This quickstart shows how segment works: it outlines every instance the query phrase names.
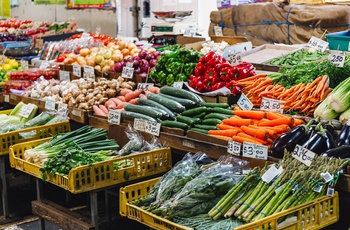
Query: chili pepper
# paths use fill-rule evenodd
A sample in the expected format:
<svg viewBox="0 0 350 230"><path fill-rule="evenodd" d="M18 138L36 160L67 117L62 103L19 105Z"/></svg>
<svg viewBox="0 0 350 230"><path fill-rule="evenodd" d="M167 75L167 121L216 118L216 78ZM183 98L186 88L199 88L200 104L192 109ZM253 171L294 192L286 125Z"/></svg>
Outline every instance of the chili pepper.
<svg viewBox="0 0 350 230"><path fill-rule="evenodd" d="M195 68L197 64L195 63L186 63L183 68L183 72L188 76L192 74L193 73Z"/></svg>
<svg viewBox="0 0 350 230"><path fill-rule="evenodd" d="M172 74L168 74L168 76L166 78L166 84L168 85L172 85L175 81L174 75Z"/></svg>
<svg viewBox="0 0 350 230"><path fill-rule="evenodd" d="M223 87L225 87L226 83L227 82L219 82L215 84L212 86L212 91L217 90Z"/></svg>

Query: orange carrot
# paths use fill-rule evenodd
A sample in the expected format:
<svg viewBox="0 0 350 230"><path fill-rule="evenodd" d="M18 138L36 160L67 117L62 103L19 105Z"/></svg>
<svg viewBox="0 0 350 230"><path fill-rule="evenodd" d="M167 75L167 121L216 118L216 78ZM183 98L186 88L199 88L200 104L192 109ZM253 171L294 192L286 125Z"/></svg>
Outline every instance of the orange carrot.
<svg viewBox="0 0 350 230"><path fill-rule="evenodd" d="M233 140L241 143L246 142L258 144L263 144L257 140L257 139L245 137L240 136L236 135L237 136L233 136L231 139Z"/></svg>
<svg viewBox="0 0 350 230"><path fill-rule="evenodd" d="M128 102L132 99L134 99L138 97L139 97L139 95L144 91L142 90L137 90L130 92L125 95L125 101Z"/></svg>
<svg viewBox="0 0 350 230"><path fill-rule="evenodd" d="M281 114L280 114L276 112L273 112L269 111L267 112L266 113L266 118L270 120L277 119L277 118L281 118Z"/></svg>
<svg viewBox="0 0 350 230"><path fill-rule="evenodd" d="M278 125L285 124L290 126L293 125L294 119L291 117L287 117L287 116L285 117L276 119L267 121L263 121L258 124L260 126L274 126Z"/></svg>
<svg viewBox="0 0 350 230"><path fill-rule="evenodd" d="M232 137L225 136L219 135L215 135L211 134L209 135L220 139L227 140L232 140Z"/></svg>
<svg viewBox="0 0 350 230"><path fill-rule="evenodd" d="M268 138L269 136L267 131L266 130L258 129L251 128L247 126L241 126L241 128L243 132L248 134L254 137L256 137L264 140Z"/></svg>
<svg viewBox="0 0 350 230"><path fill-rule="evenodd" d="M253 76L242 79L237 81L237 82L242 83L242 82L246 82L254 80L261 78L264 78L268 75L264 73L259 73L261 74L257 74Z"/></svg>
<svg viewBox="0 0 350 230"><path fill-rule="evenodd" d="M242 131L241 130L239 127L223 124L218 124L215 126L221 130L226 130L233 129L238 131Z"/></svg>
<svg viewBox="0 0 350 230"><path fill-rule="evenodd" d="M106 117L109 116L101 110L97 105L93 105L93 110L96 115Z"/></svg>
<svg viewBox="0 0 350 230"><path fill-rule="evenodd" d="M217 135L226 136L231 137L237 134L239 132L235 129L229 129L225 130L210 130L209 129L208 134Z"/></svg>
<svg viewBox="0 0 350 230"><path fill-rule="evenodd" d="M252 125L247 126L251 128L260 129L266 131L268 134L269 138L272 138L273 139L277 137L277 132L275 130L267 128L264 127L264 128L260 126Z"/></svg>
<svg viewBox="0 0 350 230"><path fill-rule="evenodd" d="M298 118L294 118L294 121L293 126L297 126L305 123L306 122L302 119Z"/></svg>
<svg viewBox="0 0 350 230"><path fill-rule="evenodd" d="M280 127L275 126L269 127L271 126L258 126L262 128L267 128L271 130L274 130L277 134L280 133L284 132L284 129Z"/></svg>
<svg viewBox="0 0 350 230"><path fill-rule="evenodd" d="M282 125L277 125L273 127L282 128L283 130L283 132L289 132L291 129L289 125L287 124L280 124Z"/></svg>
<svg viewBox="0 0 350 230"><path fill-rule="evenodd" d="M265 117L266 113L263 111L247 110L244 110L240 111L235 111L234 114L244 118L257 119L261 119Z"/></svg>
<svg viewBox="0 0 350 230"><path fill-rule="evenodd" d="M248 126L246 125L252 124L252 120L250 119L245 119L241 118L243 119L231 118L226 119L222 120L223 123L229 125L233 126L237 126L239 127L244 125Z"/></svg>
<svg viewBox="0 0 350 230"><path fill-rule="evenodd" d="M242 111L242 109L238 106L234 106L233 109L234 113L236 111Z"/></svg>

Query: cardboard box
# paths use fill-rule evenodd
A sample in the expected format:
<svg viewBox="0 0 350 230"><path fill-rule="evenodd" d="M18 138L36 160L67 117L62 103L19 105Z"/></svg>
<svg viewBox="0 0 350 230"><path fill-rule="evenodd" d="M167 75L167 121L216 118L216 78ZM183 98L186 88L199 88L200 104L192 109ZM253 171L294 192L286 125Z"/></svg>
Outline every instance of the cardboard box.
<svg viewBox="0 0 350 230"><path fill-rule="evenodd" d="M205 41L205 38L203 37L194 37L182 36L178 36L177 39L177 44L181 44L182 45L194 43L198 42Z"/></svg>

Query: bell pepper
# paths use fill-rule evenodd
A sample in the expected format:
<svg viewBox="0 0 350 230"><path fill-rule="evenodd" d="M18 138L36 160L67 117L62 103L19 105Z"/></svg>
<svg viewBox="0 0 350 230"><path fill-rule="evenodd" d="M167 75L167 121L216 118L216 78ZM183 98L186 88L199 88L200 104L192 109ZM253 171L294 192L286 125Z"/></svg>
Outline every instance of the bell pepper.
<svg viewBox="0 0 350 230"><path fill-rule="evenodd" d="M229 80L229 81L232 80L236 79L238 74L237 72L237 68L235 66L231 68L230 68L227 73Z"/></svg>
<svg viewBox="0 0 350 230"><path fill-rule="evenodd" d="M242 79L255 75L255 73L254 66L251 64L246 62L242 62L236 66L237 72L237 80Z"/></svg>
<svg viewBox="0 0 350 230"><path fill-rule="evenodd" d="M213 91L213 86L220 82L220 79L216 76L209 76L205 78L203 82L204 83L204 87L206 91Z"/></svg>
<svg viewBox="0 0 350 230"><path fill-rule="evenodd" d="M219 76L215 69L216 68L210 68L208 69L207 69L204 75L204 77L205 79L212 76L216 78L220 77Z"/></svg>
<svg viewBox="0 0 350 230"><path fill-rule="evenodd" d="M184 73L180 73L178 74L177 74L175 79L177 80L175 81L187 81L188 79L188 75L187 75Z"/></svg>
<svg viewBox="0 0 350 230"><path fill-rule="evenodd" d="M217 72L221 72L223 70L221 69L228 68L232 67L232 65L228 63L224 62L219 62L221 63L217 63L215 66L215 70L216 68ZM223 58L222 60L227 60Z"/></svg>
<svg viewBox="0 0 350 230"><path fill-rule="evenodd" d="M234 80L232 80L226 84L226 86L229 90L230 88L231 93L234 94L241 94L243 87L243 86L236 81Z"/></svg>
<svg viewBox="0 0 350 230"><path fill-rule="evenodd" d="M221 63L223 58L219 55L216 55L205 64L210 67L215 67L216 64Z"/></svg>
<svg viewBox="0 0 350 230"><path fill-rule="evenodd" d="M183 73L184 71L185 75L189 76L190 75L193 73L195 68L197 64L195 63L186 63L183 68Z"/></svg>
<svg viewBox="0 0 350 230"><path fill-rule="evenodd" d="M220 79L225 82L229 82L230 81L230 77L229 72L232 68L232 66L228 67L225 67L221 69L219 75L220 73Z"/></svg>
<svg viewBox="0 0 350 230"><path fill-rule="evenodd" d="M220 82L216 83L216 84L212 86L212 91L217 90L221 88L226 86L226 82Z"/></svg>
<svg viewBox="0 0 350 230"><path fill-rule="evenodd" d="M197 76L204 75L205 71L206 71L206 67L202 62L198 62L196 65L196 69L195 67L194 74Z"/></svg>
<svg viewBox="0 0 350 230"><path fill-rule="evenodd" d="M174 75L172 74L168 74L166 78L166 84L168 85L172 85L175 81Z"/></svg>

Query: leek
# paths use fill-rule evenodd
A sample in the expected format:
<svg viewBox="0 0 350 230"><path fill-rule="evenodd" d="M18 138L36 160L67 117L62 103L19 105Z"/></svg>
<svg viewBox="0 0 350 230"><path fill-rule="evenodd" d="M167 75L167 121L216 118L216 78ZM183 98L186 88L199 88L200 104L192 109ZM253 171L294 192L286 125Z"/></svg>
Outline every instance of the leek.
<svg viewBox="0 0 350 230"><path fill-rule="evenodd" d="M331 108L330 107L328 104L329 96L324 100L324 101L320 103L314 112L314 117L320 117L321 119L330 120L336 118L339 114Z"/></svg>
<svg viewBox="0 0 350 230"><path fill-rule="evenodd" d="M335 87L328 97L328 103L329 107L335 111L335 112L340 113L346 110L350 105L350 77L349 77L343 81L337 86Z"/></svg>

